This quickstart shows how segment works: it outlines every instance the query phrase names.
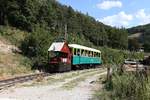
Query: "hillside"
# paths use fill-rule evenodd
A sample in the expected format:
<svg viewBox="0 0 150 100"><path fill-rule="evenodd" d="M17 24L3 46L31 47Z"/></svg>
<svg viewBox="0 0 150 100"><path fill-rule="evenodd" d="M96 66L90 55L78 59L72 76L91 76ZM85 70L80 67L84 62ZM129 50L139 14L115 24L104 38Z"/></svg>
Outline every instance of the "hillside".
<svg viewBox="0 0 150 100"><path fill-rule="evenodd" d="M0 34L0 79L4 79L9 77L13 77L19 75L30 73L32 72L31 69L30 60L26 57L25 57L22 55L16 52L20 52L19 48L14 45L11 44L13 43L11 43L3 37Z"/></svg>
<svg viewBox="0 0 150 100"><path fill-rule="evenodd" d="M146 52L149 52L150 50L150 24L146 24L148 25L136 26L138 27L129 28L128 31L130 35L129 37L131 38L132 37L137 38L139 43L143 43L142 44ZM137 35L139 36L138 37L134 37L134 36L138 36ZM139 34L140 32L140 35L138 35Z"/></svg>
<svg viewBox="0 0 150 100"><path fill-rule="evenodd" d="M67 25L67 30L69 37L70 35L72 36L83 35L85 39L90 41L91 42L95 45L100 46L108 45L109 47L116 48L127 48L127 33L125 29L119 29L108 26L96 20L92 17L87 14L82 14L81 12L77 11L76 11L70 6L63 5L58 2L59 1L53 0L25 0L21 1L19 0L15 0L11 1L7 0L1 0L0 3L0 16L0 25L7 25L11 26L30 32L34 32L37 28L38 27L43 27L43 29L48 31L50 35L57 34L57 36L64 36L65 29L65 25ZM73 40L69 38L67 39L71 42L77 42L75 41L70 41Z"/></svg>
<svg viewBox="0 0 150 100"><path fill-rule="evenodd" d="M0 3L0 25L1 25L0 29L0 33L4 38L8 39L11 43L15 45L22 51L22 55L27 57L31 59L32 63L35 67L40 66L45 66L45 65L47 61L47 50L51 43L57 38L64 36L65 30L65 26L67 26L67 31L68 35L67 40L70 43L76 43L87 46L94 47L106 46L112 48L123 49L127 49L128 43L128 35L127 31L123 28L119 29L105 25L87 14L82 14L81 12L77 11L76 11L70 6L63 5L58 2L60 1L52 0L20 0L1 0ZM18 35L12 34L15 30L21 30L16 34Z"/></svg>

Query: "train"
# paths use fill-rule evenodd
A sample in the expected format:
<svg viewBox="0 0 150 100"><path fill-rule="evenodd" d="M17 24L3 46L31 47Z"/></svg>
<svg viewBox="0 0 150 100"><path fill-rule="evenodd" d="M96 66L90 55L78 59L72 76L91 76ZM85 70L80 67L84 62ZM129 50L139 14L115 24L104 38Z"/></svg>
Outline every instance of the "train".
<svg viewBox="0 0 150 100"><path fill-rule="evenodd" d="M77 44L69 44L65 41L56 41L52 43L48 50L48 62L49 68L51 71L60 72L71 71L69 70L83 69L91 67L97 67L95 66L100 65L102 64L101 51L96 49L92 48Z"/></svg>

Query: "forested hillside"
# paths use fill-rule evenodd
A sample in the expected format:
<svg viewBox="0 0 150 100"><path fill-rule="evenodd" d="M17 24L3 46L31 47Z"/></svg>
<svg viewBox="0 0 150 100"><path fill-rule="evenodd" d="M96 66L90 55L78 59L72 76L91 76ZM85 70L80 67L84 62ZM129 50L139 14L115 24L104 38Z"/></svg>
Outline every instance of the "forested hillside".
<svg viewBox="0 0 150 100"><path fill-rule="evenodd" d="M68 42L72 43L76 43L92 47L93 46L107 46L113 48L122 49L126 49L128 46L128 34L125 28L120 29L108 26L96 20L92 17L87 14L83 14L79 11L75 11L72 7L63 5L58 2L60 1L52 0L0 0L0 25L2 26L0 32L2 36L8 37L21 49L23 54L31 58L34 63L38 62L39 63L47 60L47 50L52 42L57 38L61 36L64 36L65 30L65 25L67 25L68 41ZM19 38L19 36L13 38L12 40L11 36L14 34L7 34L4 30L6 26L12 30L15 28L21 30L26 31L27 34L25 34L23 39L18 41L17 37Z"/></svg>
<svg viewBox="0 0 150 100"><path fill-rule="evenodd" d="M142 43L144 48L146 52L150 52L150 24L146 24L148 25L144 25L135 27L128 29L128 32L131 34L142 33L142 35L137 39L139 40L141 41L138 41Z"/></svg>
<svg viewBox="0 0 150 100"><path fill-rule="evenodd" d="M74 34L74 35L78 34L82 34L94 44L99 46L100 45L107 45L114 48L126 48L127 46L127 34L124 29L118 29L107 26L97 21L93 18L88 15L86 15L72 9L72 7L63 5L54 0L1 0L0 3L0 24L3 25L8 25L12 26L31 32L33 32L36 26L39 25L40 27L43 26L50 32L50 34L56 33L57 34L63 34L64 32L64 27L66 23L68 27L68 34Z"/></svg>

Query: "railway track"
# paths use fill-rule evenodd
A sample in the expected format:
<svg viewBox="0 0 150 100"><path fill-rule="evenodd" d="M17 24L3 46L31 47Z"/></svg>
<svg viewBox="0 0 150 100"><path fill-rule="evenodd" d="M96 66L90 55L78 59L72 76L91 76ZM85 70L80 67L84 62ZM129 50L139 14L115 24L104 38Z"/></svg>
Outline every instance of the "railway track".
<svg viewBox="0 0 150 100"><path fill-rule="evenodd" d="M22 76L17 77L3 80L0 80L0 90L4 89L4 88L13 86L18 83L21 83L26 82L31 80L36 79L39 77L44 77L52 75L53 74L47 73L40 73L36 74L33 74Z"/></svg>
<svg viewBox="0 0 150 100"><path fill-rule="evenodd" d="M0 80L0 90L4 89L8 87L15 86L15 84L20 83L22 83L36 79L38 79L40 77L45 77L50 76L55 74L57 73L46 73L42 72L44 73L33 74L21 76L16 77L8 79Z"/></svg>

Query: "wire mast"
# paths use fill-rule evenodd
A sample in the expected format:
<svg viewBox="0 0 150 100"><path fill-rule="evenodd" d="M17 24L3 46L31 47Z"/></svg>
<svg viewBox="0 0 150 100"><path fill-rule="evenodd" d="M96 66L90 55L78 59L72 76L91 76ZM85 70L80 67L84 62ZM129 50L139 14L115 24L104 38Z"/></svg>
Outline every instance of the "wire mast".
<svg viewBox="0 0 150 100"><path fill-rule="evenodd" d="M67 41L68 36L67 31L67 24L65 24L65 40Z"/></svg>

